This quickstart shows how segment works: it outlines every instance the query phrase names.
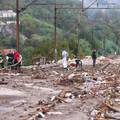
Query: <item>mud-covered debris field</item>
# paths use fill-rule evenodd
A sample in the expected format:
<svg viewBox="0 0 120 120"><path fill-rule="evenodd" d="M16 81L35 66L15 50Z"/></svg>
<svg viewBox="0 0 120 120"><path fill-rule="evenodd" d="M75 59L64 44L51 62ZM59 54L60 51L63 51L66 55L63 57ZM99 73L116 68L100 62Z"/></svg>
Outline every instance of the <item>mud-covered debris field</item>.
<svg viewBox="0 0 120 120"><path fill-rule="evenodd" d="M97 64L95 68L93 68L91 63L91 58L87 57L83 59L83 65L82 70L77 69L71 65L72 59L69 63L69 70L65 73L63 69L60 60L58 63L42 65L22 66L22 73L16 73L9 70L5 71L0 70L0 120L63 120L61 119L68 120L120 120L120 61L120 56L116 56L112 57L99 57L97 60Z"/></svg>

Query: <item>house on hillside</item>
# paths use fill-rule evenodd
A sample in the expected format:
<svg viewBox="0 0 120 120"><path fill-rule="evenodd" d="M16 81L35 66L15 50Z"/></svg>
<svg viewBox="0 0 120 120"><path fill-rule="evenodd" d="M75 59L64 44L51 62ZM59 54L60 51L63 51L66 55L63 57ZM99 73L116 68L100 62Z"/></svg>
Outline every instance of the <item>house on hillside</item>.
<svg viewBox="0 0 120 120"><path fill-rule="evenodd" d="M12 10L0 10L0 33L2 33L4 35L10 35L8 34L13 35L15 31L15 26L16 22L15 18L16 20L16 13Z"/></svg>
<svg viewBox="0 0 120 120"><path fill-rule="evenodd" d="M15 22L16 14L13 10L0 10L0 25L3 25L3 21L5 24L11 24L11 23L14 23L14 24L17 23ZM2 24L1 24L2 23Z"/></svg>
<svg viewBox="0 0 120 120"><path fill-rule="evenodd" d="M12 10L0 10L0 18L15 18L16 17L16 13Z"/></svg>

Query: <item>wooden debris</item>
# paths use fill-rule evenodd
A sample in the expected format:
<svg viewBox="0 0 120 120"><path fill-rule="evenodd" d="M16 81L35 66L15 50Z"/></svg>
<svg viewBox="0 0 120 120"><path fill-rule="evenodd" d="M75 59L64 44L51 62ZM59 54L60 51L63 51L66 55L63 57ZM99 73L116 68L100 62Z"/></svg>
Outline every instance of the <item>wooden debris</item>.
<svg viewBox="0 0 120 120"><path fill-rule="evenodd" d="M59 96L60 98L64 98L66 93L69 92L73 91L68 87L66 87L60 92Z"/></svg>
<svg viewBox="0 0 120 120"><path fill-rule="evenodd" d="M105 103L106 106L112 110L116 112L120 112L120 105L111 105L107 103Z"/></svg>
<svg viewBox="0 0 120 120"><path fill-rule="evenodd" d="M7 85L8 83L8 79L7 81L4 77L0 79L0 85Z"/></svg>
<svg viewBox="0 0 120 120"><path fill-rule="evenodd" d="M0 85L7 85L8 83L8 81L0 81Z"/></svg>
<svg viewBox="0 0 120 120"><path fill-rule="evenodd" d="M98 70L103 71L110 65L110 64L110 62L104 65Z"/></svg>
<svg viewBox="0 0 120 120"><path fill-rule="evenodd" d="M114 113L110 113L106 112L105 114L105 118L114 119L116 120L120 120L120 113L118 112Z"/></svg>
<svg viewBox="0 0 120 120"><path fill-rule="evenodd" d="M56 98L59 100L65 102L63 103L67 103L64 99L58 96Z"/></svg>

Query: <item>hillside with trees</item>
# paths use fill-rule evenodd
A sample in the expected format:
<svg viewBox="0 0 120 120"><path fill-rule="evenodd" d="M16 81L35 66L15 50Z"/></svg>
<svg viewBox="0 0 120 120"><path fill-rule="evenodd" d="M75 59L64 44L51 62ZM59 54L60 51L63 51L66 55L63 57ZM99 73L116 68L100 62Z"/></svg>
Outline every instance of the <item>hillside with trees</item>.
<svg viewBox="0 0 120 120"><path fill-rule="evenodd" d="M87 55L91 55L91 49L96 48L98 52L98 55L103 55L114 54L115 52L119 53L120 51L120 32L119 28L120 24L120 12L117 10L87 10L83 12L82 13L80 9L59 9L58 7L57 12L56 18L57 42L58 56L60 59L61 55L61 49L66 48L69 52L71 58L75 55L79 54L81 57ZM44 6L46 5L32 5L30 6L20 13L20 49L24 59L24 62L27 66L27 64L31 64L33 58L35 57L42 56L46 57L51 60L54 58L54 6L52 5ZM16 46L16 39L15 34L10 35L10 34L7 35L0 32L0 47L3 48L15 48ZM1 10L9 9L13 9L14 12L15 10L15 0L1 0L0 3ZM61 0L63 1L57 0L57 3L67 4L71 7L81 7L81 5L79 1L69 0ZM30 0L20 0L20 8L22 8L31 2ZM41 3L54 3L54 0L45 0L44 1L37 0ZM10 29L15 32L15 26L11 25ZM1 21L4 19L0 19Z"/></svg>

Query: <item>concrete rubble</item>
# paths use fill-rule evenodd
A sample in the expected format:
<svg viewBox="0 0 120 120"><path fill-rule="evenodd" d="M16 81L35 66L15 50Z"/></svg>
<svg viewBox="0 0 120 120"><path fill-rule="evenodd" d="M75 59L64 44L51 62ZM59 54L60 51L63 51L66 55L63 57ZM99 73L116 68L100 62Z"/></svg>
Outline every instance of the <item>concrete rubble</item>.
<svg viewBox="0 0 120 120"><path fill-rule="evenodd" d="M88 56L82 60L83 64L83 70L77 71L75 70L75 66L71 66L68 72L64 72L60 60L56 65L55 63L43 65L38 65L22 67L22 73L16 74L10 71L5 72L1 71L0 74L0 120L59 120L63 119L66 120L120 120L120 71L120 56L104 57L102 56L97 59L97 64L95 68L92 67L92 63L91 58ZM74 63L74 60L69 60L69 64Z"/></svg>

